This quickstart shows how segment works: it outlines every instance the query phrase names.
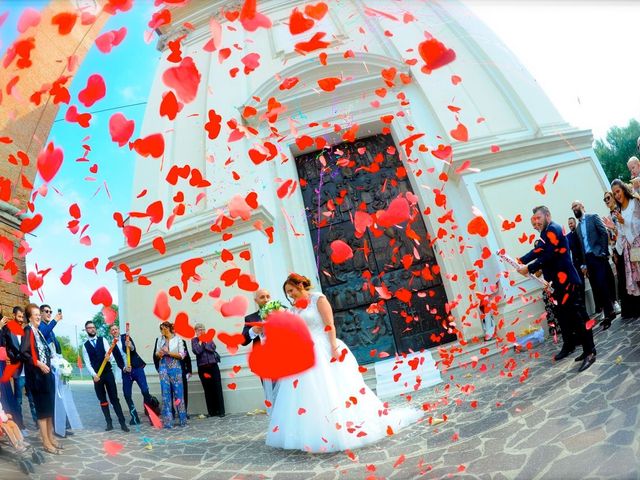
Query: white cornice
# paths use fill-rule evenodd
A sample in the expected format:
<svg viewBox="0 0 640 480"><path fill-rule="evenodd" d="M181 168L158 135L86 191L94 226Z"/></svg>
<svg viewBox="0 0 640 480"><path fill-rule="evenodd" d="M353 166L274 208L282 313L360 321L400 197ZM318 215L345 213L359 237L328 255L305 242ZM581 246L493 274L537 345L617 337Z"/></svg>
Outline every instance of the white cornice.
<svg viewBox="0 0 640 480"><path fill-rule="evenodd" d="M216 244L222 240L222 233L213 232L209 229L220 213L221 209L212 209L189 218L189 222L182 228L175 227L169 232L162 235L168 255L176 255L190 250L194 250L203 246ZM132 268L143 265L165 257L158 252L152 245L153 240L150 235L145 238L135 249L124 248L109 258L116 266L123 262ZM255 231L254 222L261 221L265 227L273 226L275 217L261 204L252 213L251 218L247 221L236 219L234 225L226 229L223 233L232 233L236 236L245 233ZM228 210L223 213L228 215Z"/></svg>
<svg viewBox="0 0 640 480"><path fill-rule="evenodd" d="M495 137L479 140L470 144L458 144L454 146L454 160L445 171L450 174L467 160L471 161L471 167L483 170L505 166L514 163L514 160L523 161L565 153L570 149L576 152L592 148L593 138L591 130L580 130L572 128L561 130L548 130L543 136L533 137L529 134L516 139L499 142L500 151L492 154L489 147L497 142ZM460 175L473 173L469 171ZM467 148L461 148L462 145Z"/></svg>

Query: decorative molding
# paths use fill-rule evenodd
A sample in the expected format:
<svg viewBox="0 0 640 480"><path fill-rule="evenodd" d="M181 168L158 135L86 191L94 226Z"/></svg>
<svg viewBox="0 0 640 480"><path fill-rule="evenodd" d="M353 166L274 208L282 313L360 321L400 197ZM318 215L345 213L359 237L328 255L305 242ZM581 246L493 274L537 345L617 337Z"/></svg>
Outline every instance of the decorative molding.
<svg viewBox="0 0 640 480"><path fill-rule="evenodd" d="M464 149L454 145L454 155L456 159L447 166L446 172L450 175L466 161L471 161L471 166L483 170L505 166L514 162L514 157L518 157L520 162L538 158L542 156L546 157L567 152L568 148L575 151L592 148L593 138L591 130L579 130L570 126L563 131L553 130L546 131L544 136L531 136L530 131L525 136L509 141L499 143L500 151L495 153L490 153L490 146L496 142L496 138L481 139L468 145L470 146ZM469 171L459 175L461 176L473 174Z"/></svg>
<svg viewBox="0 0 640 480"><path fill-rule="evenodd" d="M204 246L215 244L222 241L222 233L213 232L209 229L220 213L220 209L212 209L204 213L191 217L188 225L181 229L175 228L162 236L168 251L175 255ZM123 262L133 267L150 263L163 257L152 245L152 239L148 236L139 246L132 249L124 248L108 259L117 265ZM236 219L234 225L223 231L239 235L256 230L253 225L257 221L261 221L265 227L274 226L274 216L261 204L257 209L253 211L250 220L246 221ZM228 210L222 213L228 216Z"/></svg>
<svg viewBox="0 0 640 480"><path fill-rule="evenodd" d="M307 112L331 104L339 104L353 100L354 95L358 96L363 92L372 92L374 88L383 87L384 83L380 75L380 71L387 68L394 67L401 73L411 76L411 71L407 65L397 60L381 55L359 52L354 59L345 59L341 53L333 53L328 55L328 66L322 66L314 59L312 65L307 61L301 61L278 72L280 78L299 77L301 84L307 83L307 89L302 85L292 91L283 92L277 88L282 83L273 77L266 81L256 89L237 110L242 111L245 106L252 106L258 110L258 114L253 116L249 123L254 125L260 122L260 118L267 110L268 99L275 96L281 104ZM311 88L311 83L321 78L331 76L351 77L351 80L344 82L337 86L334 92L319 92ZM255 106L253 96L258 97L262 100Z"/></svg>

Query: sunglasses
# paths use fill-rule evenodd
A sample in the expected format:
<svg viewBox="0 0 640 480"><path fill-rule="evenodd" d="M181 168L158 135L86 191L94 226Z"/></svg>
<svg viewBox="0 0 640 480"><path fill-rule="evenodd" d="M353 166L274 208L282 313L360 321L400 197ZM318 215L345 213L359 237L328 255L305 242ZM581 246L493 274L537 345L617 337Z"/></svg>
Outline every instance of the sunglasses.
<svg viewBox="0 0 640 480"><path fill-rule="evenodd" d="M612 197L608 196L605 196L603 200L604 202L608 202L612 200Z"/></svg>
<svg viewBox="0 0 640 480"><path fill-rule="evenodd" d="M43 312L48 314L52 313L52 310L43 310Z"/></svg>

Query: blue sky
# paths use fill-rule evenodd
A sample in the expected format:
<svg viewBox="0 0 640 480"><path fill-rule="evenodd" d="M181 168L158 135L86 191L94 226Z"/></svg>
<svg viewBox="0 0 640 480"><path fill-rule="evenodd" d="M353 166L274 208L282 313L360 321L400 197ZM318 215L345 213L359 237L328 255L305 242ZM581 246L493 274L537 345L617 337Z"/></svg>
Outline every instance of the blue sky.
<svg viewBox="0 0 640 480"><path fill-rule="evenodd" d="M63 308L64 318L56 332L74 338L77 324L79 333L85 322L99 309L90 303L91 294L100 286L107 286L116 300L117 296L116 274L112 272L105 273L104 268L108 260L123 244L123 236L112 219L113 211L128 212L131 201L132 176L135 157L126 146L121 148L111 141L108 129L109 118L116 112L121 112L129 119L136 120L136 139L143 118L148 93L160 54L155 47L156 35L148 45L144 40L144 34L153 9L153 2L137 2L131 11L113 16L104 27L103 32L127 26L126 39L106 55L93 46L69 88L71 99L70 105L76 105L79 111L92 113L91 126L85 129L63 120L68 107L62 104L48 140L64 149L64 164L51 184L60 194L50 188L47 196L36 200L36 210L44 215L43 222L29 242L33 250L27 257L29 271L33 270L36 263L41 269L51 267L52 271L46 276L43 291L45 301L55 309ZM0 30L0 52L4 52L17 35L17 23L23 8L31 6L39 10L46 1L0 2L0 14L9 10L9 16ZM104 77L107 88L106 97L87 109L77 101L77 93L85 87L88 76L98 72ZM89 247L80 244L78 235L73 235L65 228L70 218L68 207L77 202L82 212L81 225L90 224L86 232L91 238L93 244ZM75 264L72 283L65 287L58 278L71 264ZM95 257L99 257L98 274L86 269L84 263ZM90 144L89 162L75 162L85 154L82 144ZM95 176L88 169L94 163L99 166ZM88 181L85 177L95 177L96 181ZM111 198L107 195L104 185L105 181ZM40 303L39 297L33 296L33 301Z"/></svg>
<svg viewBox="0 0 640 480"><path fill-rule="evenodd" d="M133 167L136 157L126 148L120 149L109 139L108 120L117 111L136 121L136 138L144 114L145 104L160 54L155 48L155 37L149 45L144 42L144 33L154 7L151 0L137 0L130 12L117 14L109 20L103 31L128 27L126 39L109 54L103 54L94 47L87 56L70 88L72 102L83 112L88 111L77 102L77 94L92 73L101 73L107 85L107 96L88 110L93 114L90 128L84 129L63 119L67 106L61 108L50 138L65 151L65 163L52 184L62 195L51 189L47 197L38 199L36 206L45 220L30 241L33 250L28 258L29 270L37 263L39 267L54 269L46 278L43 291L47 304L64 309L65 319L57 329L59 333L74 338L76 324L79 331L98 309L90 303L90 296L99 286L107 286L117 300L116 274L103 272L106 261L123 245L123 239L112 218L113 211L127 212L130 206ZM640 90L637 86L640 71L634 39L640 12L640 4L636 2L509 2L490 0L472 0L464 3L500 37L538 81L565 118L579 128L592 128L596 137L602 137L611 125L624 125L640 111ZM47 2L23 0L0 1L0 14L9 11L9 17L0 29L0 54L4 52L17 34L16 25L22 10L29 6L40 8ZM88 223L93 246L85 247L65 227L69 220L68 207L76 201L82 210L82 225ZM60 274L71 264L75 264L72 283L66 288L59 281ZM90 162L79 163L74 160L83 156L82 143L91 145ZM100 258L97 275L84 267L84 263L94 257ZM95 182L85 180L93 163L99 164ZM104 181L109 188L111 199L105 194Z"/></svg>

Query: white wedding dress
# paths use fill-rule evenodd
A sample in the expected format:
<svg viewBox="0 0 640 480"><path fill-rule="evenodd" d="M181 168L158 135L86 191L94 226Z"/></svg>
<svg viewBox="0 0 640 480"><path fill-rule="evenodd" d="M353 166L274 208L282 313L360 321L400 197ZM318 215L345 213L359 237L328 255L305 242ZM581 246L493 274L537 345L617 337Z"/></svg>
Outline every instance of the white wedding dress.
<svg viewBox="0 0 640 480"><path fill-rule="evenodd" d="M331 363L331 349L328 336L324 329L324 325L317 307L317 300L324 295L317 293L311 293L309 305L304 309L291 309L307 323L314 343L316 365L304 372L278 381L279 389L272 411L266 438L266 445L286 449L296 449L317 453L341 451L358 448L374 442L415 422L423 415L421 411L410 408L387 408L366 385L359 370L357 361L346 345L338 339L339 350L348 349L343 362L336 361Z"/></svg>

